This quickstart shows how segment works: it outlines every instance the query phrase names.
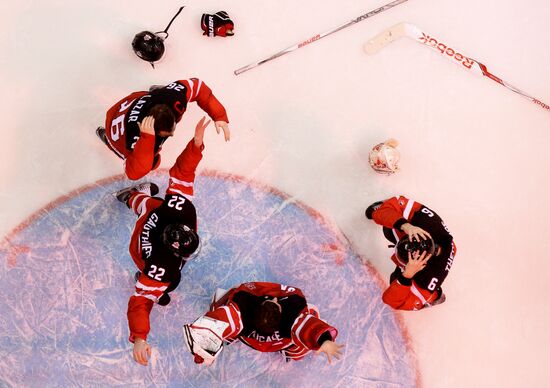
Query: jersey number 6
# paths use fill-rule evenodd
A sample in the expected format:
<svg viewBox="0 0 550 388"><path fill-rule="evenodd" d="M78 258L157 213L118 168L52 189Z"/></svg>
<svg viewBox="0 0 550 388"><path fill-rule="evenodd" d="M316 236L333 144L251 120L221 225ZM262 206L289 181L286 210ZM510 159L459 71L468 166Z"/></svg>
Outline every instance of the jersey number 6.
<svg viewBox="0 0 550 388"><path fill-rule="evenodd" d="M434 291L437 286L438 278L434 277L433 277L430 282L427 288L431 291Z"/></svg>

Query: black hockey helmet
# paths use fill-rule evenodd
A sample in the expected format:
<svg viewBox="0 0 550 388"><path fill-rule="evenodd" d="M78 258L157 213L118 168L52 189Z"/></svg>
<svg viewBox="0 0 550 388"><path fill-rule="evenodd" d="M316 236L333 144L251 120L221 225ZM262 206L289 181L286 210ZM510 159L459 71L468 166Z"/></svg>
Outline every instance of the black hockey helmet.
<svg viewBox="0 0 550 388"><path fill-rule="evenodd" d="M164 229L162 238L165 245L177 258L187 258L196 251L199 246L199 237L194 230L183 224L169 224Z"/></svg>
<svg viewBox="0 0 550 388"><path fill-rule="evenodd" d="M431 237L427 238L428 239L418 241L414 240L411 241L408 236L405 236L399 240L395 247L395 253L399 261L405 264L408 262L408 253L418 251L422 254L425 250L429 254L433 255L436 249L436 245Z"/></svg>
<svg viewBox="0 0 550 388"><path fill-rule="evenodd" d="M143 31L136 34L132 42L132 47L137 56L142 59L149 62L154 67L154 62L160 60L165 51L164 40L169 37L168 31L172 23L181 12L185 6L182 6L172 18L164 31L154 33L149 31ZM161 34L164 35L162 38Z"/></svg>
<svg viewBox="0 0 550 388"><path fill-rule="evenodd" d="M164 40L160 35L149 31L143 31L136 34L132 42L132 47L137 56L142 59L149 62L153 65L153 63L161 59L165 51Z"/></svg>

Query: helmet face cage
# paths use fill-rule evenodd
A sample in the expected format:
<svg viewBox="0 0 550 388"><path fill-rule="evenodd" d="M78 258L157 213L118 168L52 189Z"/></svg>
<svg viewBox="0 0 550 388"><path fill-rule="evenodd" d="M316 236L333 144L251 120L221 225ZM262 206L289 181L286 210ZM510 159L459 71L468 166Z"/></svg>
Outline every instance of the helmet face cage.
<svg viewBox="0 0 550 388"><path fill-rule="evenodd" d="M421 253L426 251L428 254L433 255L435 251L436 246L432 238L424 239L426 240L414 241L416 240L411 241L408 236L405 236L396 244L395 249L395 254L400 262L406 264L408 261L408 254L417 251Z"/></svg>
<svg viewBox="0 0 550 388"><path fill-rule="evenodd" d="M170 224L165 227L163 234L163 241L166 247L178 258L187 258L196 251L199 246L199 238L196 232L184 224Z"/></svg>

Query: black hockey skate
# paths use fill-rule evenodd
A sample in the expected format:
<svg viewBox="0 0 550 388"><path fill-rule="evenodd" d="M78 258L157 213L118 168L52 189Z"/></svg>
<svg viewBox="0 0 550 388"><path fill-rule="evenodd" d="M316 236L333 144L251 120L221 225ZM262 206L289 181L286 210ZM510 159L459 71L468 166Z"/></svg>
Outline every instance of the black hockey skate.
<svg viewBox="0 0 550 388"><path fill-rule="evenodd" d="M366 218L368 219L372 219L372 216L373 212L380 208L383 203L383 201L377 201L369 206L366 210L365 213Z"/></svg>
<svg viewBox="0 0 550 388"><path fill-rule="evenodd" d="M106 145L109 147L110 147L108 143L107 138L105 132L105 128L101 126L96 129L96 134L101 141Z"/></svg>
<svg viewBox="0 0 550 388"><path fill-rule="evenodd" d="M160 191L157 185L151 182L145 182L140 184L126 188L120 190L114 194L119 201L125 204L129 207L128 200L131 194L137 191L147 195L152 196L156 195Z"/></svg>
<svg viewBox="0 0 550 388"><path fill-rule="evenodd" d="M446 301L446 297L441 288L438 292L439 293L438 297L431 305L431 306L435 306L443 303Z"/></svg>

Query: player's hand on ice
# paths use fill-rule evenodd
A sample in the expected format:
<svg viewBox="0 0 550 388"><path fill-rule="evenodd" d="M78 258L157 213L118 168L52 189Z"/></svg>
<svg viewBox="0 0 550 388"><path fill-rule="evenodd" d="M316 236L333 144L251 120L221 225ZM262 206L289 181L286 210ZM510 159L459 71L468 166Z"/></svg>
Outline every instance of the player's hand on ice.
<svg viewBox="0 0 550 388"><path fill-rule="evenodd" d="M147 366L149 357L151 356L151 346L144 340L140 338L136 338L134 344L133 352L133 356L135 361L142 365Z"/></svg>
<svg viewBox="0 0 550 388"><path fill-rule="evenodd" d="M431 235L427 232L421 228L413 225L409 223L405 223L401 226L401 230L406 233L411 241L417 240L415 241L425 240L432 237L431 236Z"/></svg>
<svg viewBox="0 0 550 388"><path fill-rule="evenodd" d="M152 135L155 135L154 124L154 117L152 116L148 116L143 119L141 123L138 123L140 130L140 132Z"/></svg>
<svg viewBox="0 0 550 388"><path fill-rule="evenodd" d="M221 129L222 131L223 129L225 140L225 141L229 141L230 139L230 132L229 127L227 122L223 121L215 121L215 125L217 133L219 134Z"/></svg>
<svg viewBox="0 0 550 388"><path fill-rule="evenodd" d="M403 276L407 278L413 278L415 274L421 270L426 266L428 261L432 255L427 253L427 251L423 251L421 255L419 251L413 252L408 252L408 261L403 272Z"/></svg>
<svg viewBox="0 0 550 388"><path fill-rule="evenodd" d="M332 357L333 357L339 360L342 355L341 348L345 347L343 346L345 345L340 345L332 341L328 340L324 341L319 350L317 350L316 354L320 354L322 352L326 354L329 363L330 365L332 361Z"/></svg>
<svg viewBox="0 0 550 388"><path fill-rule="evenodd" d="M196 147L200 147L203 143L204 133L206 128L212 120L208 119L205 123L206 118L204 115L199 121L196 126L195 130L194 141Z"/></svg>

